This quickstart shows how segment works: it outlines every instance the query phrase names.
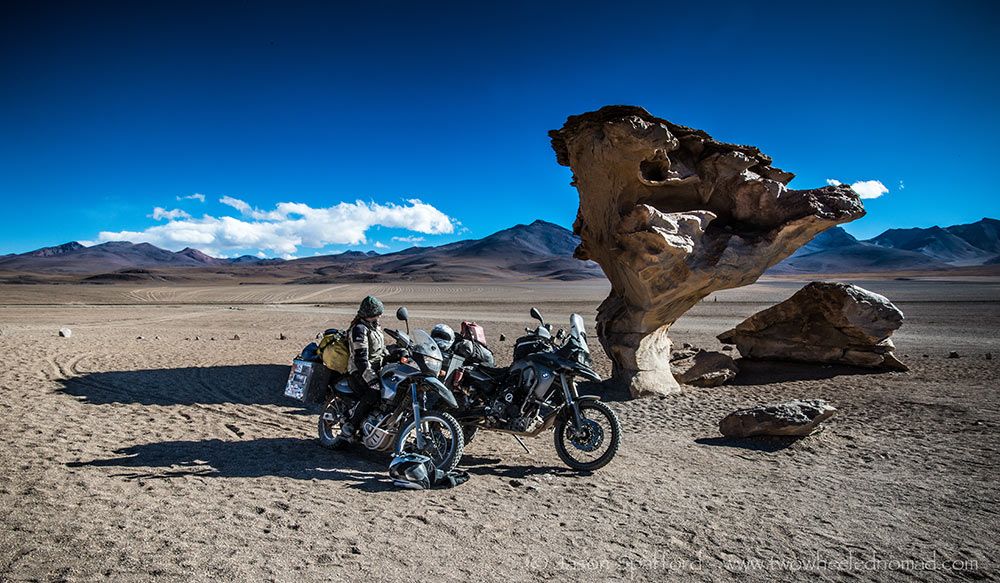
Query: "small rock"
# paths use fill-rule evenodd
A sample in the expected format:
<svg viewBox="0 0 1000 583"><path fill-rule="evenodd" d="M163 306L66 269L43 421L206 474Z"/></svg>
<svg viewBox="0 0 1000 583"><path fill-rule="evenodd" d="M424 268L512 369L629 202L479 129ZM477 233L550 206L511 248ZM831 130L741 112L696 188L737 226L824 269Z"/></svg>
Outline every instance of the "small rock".
<svg viewBox="0 0 1000 583"><path fill-rule="evenodd" d="M68 338L72 336L72 330L68 328L61 328L58 333L59 336Z"/></svg>
<svg viewBox="0 0 1000 583"><path fill-rule="evenodd" d="M672 359L671 366L674 378L681 384L703 387L712 387L719 386L734 379L738 375L739 369L735 362L729 355L719 352L699 350L692 356L677 360Z"/></svg>
<svg viewBox="0 0 1000 583"><path fill-rule="evenodd" d="M724 345L722 348L723 351L730 351L734 350L734 346L732 345Z"/></svg>
<svg viewBox="0 0 1000 583"><path fill-rule="evenodd" d="M160 340L160 337L159 336L155 336L154 339L155 340Z"/></svg>
<svg viewBox="0 0 1000 583"><path fill-rule="evenodd" d="M360 548L356 545L351 547L350 552L353 554L355 554L359 555L363 553L362 552Z"/></svg>
<svg viewBox="0 0 1000 583"><path fill-rule="evenodd" d="M519 480L515 479L511 479L509 482L511 486L518 487L522 486L523 482Z"/></svg>
<svg viewBox="0 0 1000 583"><path fill-rule="evenodd" d="M232 339L233 340L240 340L240 336L237 334L236 333Z"/></svg>
<svg viewBox="0 0 1000 583"><path fill-rule="evenodd" d="M144 337L140 335L136 337L136 340L144 340Z"/></svg>
<svg viewBox="0 0 1000 583"><path fill-rule="evenodd" d="M948 356L949 359L955 359L960 358L959 352L955 351L951 351Z"/></svg>
<svg viewBox="0 0 1000 583"><path fill-rule="evenodd" d="M929 358L929 355L928 354L924 354L923 353L922 358Z"/></svg>
<svg viewBox="0 0 1000 583"><path fill-rule="evenodd" d="M189 337L185 337L184 339L185 341L189 341L190 339Z"/></svg>
<svg viewBox="0 0 1000 583"><path fill-rule="evenodd" d="M690 349L694 347L690 343L684 343L682 344L682 348L685 349Z"/></svg>
<svg viewBox="0 0 1000 583"><path fill-rule="evenodd" d="M985 359L987 360L991 360L992 358L992 353L987 352L985 355Z"/></svg>
<svg viewBox="0 0 1000 583"><path fill-rule="evenodd" d="M199 336L195 336L194 339L195 340L197 341L201 339L200 338Z"/></svg>
<svg viewBox="0 0 1000 583"><path fill-rule="evenodd" d="M214 337L210 337L210 341L214 341L217 339Z"/></svg>
<svg viewBox="0 0 1000 583"><path fill-rule="evenodd" d="M735 411L720 421L719 430L725 437L742 438L757 436L806 436L812 434L820 424L835 413L836 409L822 400L795 401L777 404L759 405L751 408Z"/></svg>
<svg viewBox="0 0 1000 583"><path fill-rule="evenodd" d="M504 334L500 334L499 341L500 341L502 342L506 340L506 336Z"/></svg>
<svg viewBox="0 0 1000 583"><path fill-rule="evenodd" d="M287 338L283 333L279 333L278 340L287 340Z"/></svg>

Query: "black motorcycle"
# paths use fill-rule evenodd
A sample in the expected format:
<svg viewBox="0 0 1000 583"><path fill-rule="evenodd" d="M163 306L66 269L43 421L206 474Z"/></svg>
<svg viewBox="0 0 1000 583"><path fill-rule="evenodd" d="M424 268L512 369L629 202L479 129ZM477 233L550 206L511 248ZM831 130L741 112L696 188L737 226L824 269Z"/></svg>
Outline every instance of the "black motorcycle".
<svg viewBox="0 0 1000 583"><path fill-rule="evenodd" d="M555 448L561 460L571 468L582 471L592 471L607 465L617 453L621 439L621 424L613 410L595 396L579 396L576 384L577 378L600 382L600 376L593 370L583 319L578 313L570 316L570 331L567 335L561 330L554 336L537 309L531 308L531 316L539 321L538 327L516 341L513 362L510 367L499 368L478 364L464 364L462 356L454 355L445 374L446 382L455 389L459 407L455 415L469 437L478 430L493 431L532 438L549 429L554 429Z"/></svg>
<svg viewBox="0 0 1000 583"><path fill-rule="evenodd" d="M417 330L410 338L407 309L401 307L397 312L397 318L407 323L407 332L385 329L385 333L396 341L389 351L390 356L379 372L381 400L362 422L359 430L360 442L368 449L380 451L394 451L395 455L406 453L418 453L431 458L436 468L446 471L454 470L462 457L464 442L461 424L443 409L457 408L456 396L438 379L442 366L442 355L438 346L424 330ZM359 400L346 376L333 383L323 407L318 424L319 441L326 446L333 446L340 431L340 426L350 418Z"/></svg>

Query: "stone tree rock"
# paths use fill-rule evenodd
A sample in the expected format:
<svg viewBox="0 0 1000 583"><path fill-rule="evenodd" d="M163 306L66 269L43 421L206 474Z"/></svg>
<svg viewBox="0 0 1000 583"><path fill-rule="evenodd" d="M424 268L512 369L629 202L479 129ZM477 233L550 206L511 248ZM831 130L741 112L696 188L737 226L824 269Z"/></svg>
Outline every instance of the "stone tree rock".
<svg viewBox="0 0 1000 583"><path fill-rule="evenodd" d="M835 413L836 409L821 400L802 401L798 400L777 404L762 405L736 411L725 417L720 423L720 431L725 437L742 438L758 436L807 436L814 432L820 424Z"/></svg>
<svg viewBox="0 0 1000 583"><path fill-rule="evenodd" d="M562 129L549 132L558 162L570 167L581 199L574 230L582 240L574 255L598 262L613 285L611 293L598 309L598 337L613 362L615 381L627 384L633 396L672 393L680 389L670 372L671 343L667 334L671 324L704 297L717 290L752 284L767 268L779 262L823 230L865 215L859 197L847 186L831 186L809 190L789 190L785 185L795 176L771 166L771 159L754 147L718 142L702 131L676 125L634 106L611 106L569 118Z"/></svg>
<svg viewBox="0 0 1000 583"><path fill-rule="evenodd" d="M718 336L720 341L735 345L744 358L844 364L867 367L880 367L904 371L908 368L893 356L894 345L889 337L903 322L903 313L885 297L851 284L828 282L812 282L783 302L755 314L734 328Z"/></svg>

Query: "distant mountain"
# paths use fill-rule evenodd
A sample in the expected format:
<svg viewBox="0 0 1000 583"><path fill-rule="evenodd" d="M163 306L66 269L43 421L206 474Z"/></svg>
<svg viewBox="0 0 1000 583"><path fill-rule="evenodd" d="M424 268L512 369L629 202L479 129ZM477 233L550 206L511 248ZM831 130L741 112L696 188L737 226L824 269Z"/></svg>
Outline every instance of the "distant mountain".
<svg viewBox="0 0 1000 583"><path fill-rule="evenodd" d="M891 229L869 240L859 241L840 227L835 227L821 233L783 262L768 271L773 274L838 273L944 270L959 267L1000 264L1000 221L986 218L975 223L944 228L938 227L903 229Z"/></svg>
<svg viewBox="0 0 1000 583"><path fill-rule="evenodd" d="M326 283L358 280L371 281L407 280L420 281L437 281L537 279L577 280L604 277L597 263L580 261L571 256L580 241L573 233L560 226L539 220L528 225L517 225L477 240L466 240L435 247L415 247L394 253L365 257L348 257L348 253L332 256L295 260L288 263L298 265L319 264L312 274L296 279L294 283Z"/></svg>
<svg viewBox="0 0 1000 583"><path fill-rule="evenodd" d="M1000 220L988 218L984 218L974 223L949 227L946 230L960 238L974 247L995 253L1000 255Z"/></svg>
<svg viewBox="0 0 1000 583"><path fill-rule="evenodd" d="M115 241L87 247L75 241L54 247L48 247L17 255L0 257L0 271L12 271L45 274L88 275L167 267L197 267L229 265L233 260L215 258L190 247L178 252L172 252L147 243L135 243L120 241ZM248 260L239 257L239 262L256 264L267 261L251 256Z"/></svg>
<svg viewBox="0 0 1000 583"><path fill-rule="evenodd" d="M996 252L978 248L972 245L948 229L936 226L928 228L890 229L867 242L883 247L902 250L913 251L934 259L953 265L980 265L995 256Z"/></svg>

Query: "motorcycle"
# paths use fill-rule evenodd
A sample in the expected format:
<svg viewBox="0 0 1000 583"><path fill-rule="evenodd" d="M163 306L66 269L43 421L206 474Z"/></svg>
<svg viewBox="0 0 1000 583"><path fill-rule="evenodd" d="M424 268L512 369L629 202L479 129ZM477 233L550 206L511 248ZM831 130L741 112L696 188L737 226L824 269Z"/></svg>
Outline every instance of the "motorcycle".
<svg viewBox="0 0 1000 583"><path fill-rule="evenodd" d="M605 466L614 458L620 446L622 425L613 410L595 396L579 395L576 384L577 377L598 382L602 379L593 369L583 318L578 314L571 314L569 335L560 330L554 337L536 308L531 308L530 315L540 323L534 330L526 328L527 335L516 340L513 363L507 368L498 368L476 363L466 365L460 355L452 355L444 380L455 389L459 406L456 415L469 439L479 430L511 434L524 446L519 437L534 437L549 429L554 429L555 452L566 465L578 471L592 471Z"/></svg>
<svg viewBox="0 0 1000 583"><path fill-rule="evenodd" d="M457 408L456 396L438 378L442 365L442 355L438 346L426 331L417 329L410 338L407 308L401 306L395 316L406 323L407 333L385 328L384 333L396 341L379 373L380 400L360 425L360 443L370 450L393 451L395 455L417 453L430 457L437 469L452 471L462 458L464 439L460 423L443 409ZM342 425L349 420L359 400L345 375L332 385L318 421L318 434L321 445L333 447Z"/></svg>

